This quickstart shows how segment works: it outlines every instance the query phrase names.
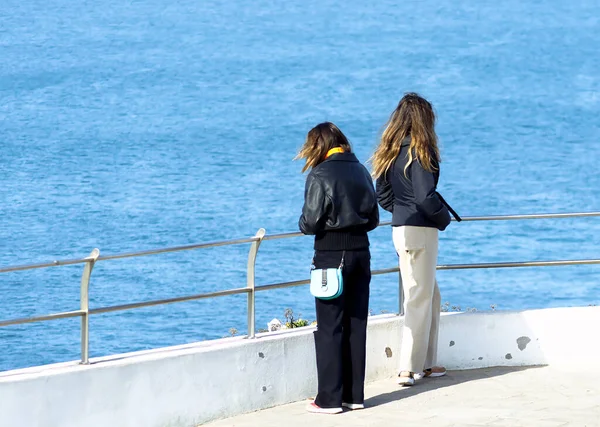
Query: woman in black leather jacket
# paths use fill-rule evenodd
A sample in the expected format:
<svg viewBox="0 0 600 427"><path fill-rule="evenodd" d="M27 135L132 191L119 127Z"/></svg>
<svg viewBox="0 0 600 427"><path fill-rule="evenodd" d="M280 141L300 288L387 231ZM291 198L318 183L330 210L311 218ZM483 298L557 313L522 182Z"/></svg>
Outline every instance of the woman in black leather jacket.
<svg viewBox="0 0 600 427"><path fill-rule="evenodd" d="M351 146L342 132L333 123L322 123L311 130L297 158L307 160L303 170L311 169L306 181L305 201L299 223L300 230L305 234L315 236L315 254L313 262L316 269L337 268L344 256L343 277L344 286L342 295L332 300L316 299L317 330L315 336L318 378L318 393L315 400L308 407L308 411L320 413L341 413L343 407L350 409L360 409L364 407L364 389L369 288L371 279L369 241L367 233L378 226L379 216L376 194L370 174L351 151Z"/></svg>

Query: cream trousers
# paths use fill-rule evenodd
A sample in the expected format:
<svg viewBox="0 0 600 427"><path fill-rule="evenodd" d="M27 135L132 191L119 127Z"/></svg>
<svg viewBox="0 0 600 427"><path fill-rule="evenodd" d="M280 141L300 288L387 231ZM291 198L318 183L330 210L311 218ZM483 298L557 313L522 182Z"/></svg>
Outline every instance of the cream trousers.
<svg viewBox="0 0 600 427"><path fill-rule="evenodd" d="M401 226L393 228L393 242L399 257L399 263L404 294L405 325L403 331L400 359L400 371L419 372L436 365L437 361L438 336L441 302L441 298L436 278L436 270L438 251L438 230L430 227Z"/></svg>

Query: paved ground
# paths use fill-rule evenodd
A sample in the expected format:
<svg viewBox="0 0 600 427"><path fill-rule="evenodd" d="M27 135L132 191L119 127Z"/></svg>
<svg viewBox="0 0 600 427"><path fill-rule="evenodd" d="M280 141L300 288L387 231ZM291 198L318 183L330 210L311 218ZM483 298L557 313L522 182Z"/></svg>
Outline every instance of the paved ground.
<svg viewBox="0 0 600 427"><path fill-rule="evenodd" d="M483 426L506 427L555 427L564 426L593 427L600 426L600 372L589 374L569 374L547 367L535 368L492 368L476 370L450 372L447 377L435 379L424 379L411 388L399 388L392 380L376 382L367 386L367 409L335 415L312 414L305 412L306 401L274 408L211 423L208 427L351 427L355 426L368 427L417 426L440 427L458 426L463 427Z"/></svg>

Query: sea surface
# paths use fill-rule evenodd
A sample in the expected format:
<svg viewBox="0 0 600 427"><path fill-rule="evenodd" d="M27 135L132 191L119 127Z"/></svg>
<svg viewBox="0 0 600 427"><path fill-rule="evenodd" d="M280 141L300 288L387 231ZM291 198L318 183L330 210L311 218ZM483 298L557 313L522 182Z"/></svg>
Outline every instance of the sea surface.
<svg viewBox="0 0 600 427"><path fill-rule="evenodd" d="M405 91L417 91L431 100L436 109L443 158L440 191L462 216L600 211L600 3L596 0L502 1L338 1L92 0L2 0L0 7L0 267L88 256L94 247L107 254L251 236L263 226L269 234L296 231L305 186L300 163L292 161L310 128L322 121L334 121L346 133L361 161L369 159L385 121ZM248 244L97 263L89 291L93 308L246 286ZM600 258L600 218L454 223L441 235L440 264L512 261ZM600 266L444 271L438 275L443 300L451 309L504 310L598 304L600 300ZM92 357L224 337L234 328L242 335L246 330L246 296L241 295L93 316L90 321ZM0 320L78 309L81 265L0 274ZM79 359L79 318L0 328L0 370ZM312 253L310 237L263 242L256 266L257 285L307 278ZM296 316L314 320L314 304L306 287L258 293L256 310L259 329L291 307ZM370 304L373 314L398 310L397 273L373 279ZM388 226L372 233L373 268L392 267L397 263Z"/></svg>

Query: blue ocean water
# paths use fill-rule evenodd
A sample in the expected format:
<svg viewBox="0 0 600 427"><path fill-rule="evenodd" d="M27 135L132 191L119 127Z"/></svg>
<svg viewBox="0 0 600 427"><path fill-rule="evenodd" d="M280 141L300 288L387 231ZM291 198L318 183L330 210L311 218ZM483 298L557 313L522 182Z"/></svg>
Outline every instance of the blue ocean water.
<svg viewBox="0 0 600 427"><path fill-rule="evenodd" d="M367 160L387 117L405 91L419 91L435 104L443 157L440 191L463 216L600 210L600 76L600 4L596 0L531 2L380 1L373 4L352 0L341 3L328 0L231 2L179 0L104 0L73 2L62 0L2 0L0 14L0 266L86 256L96 246L105 254L253 235L262 226L270 233L295 231L305 185L300 163L291 161L310 127L324 120L334 121L349 136L360 159ZM91 279L91 307L97 307L244 286L248 245L98 263ZM453 224L442 236L439 263L599 258L600 218ZM438 274L443 300L462 307L512 309L597 304L600 300L600 266L450 271ZM91 355L97 356L223 337L230 328L246 329L245 296L219 298L91 317ZM0 275L0 320L78 308L81 265ZM0 328L0 370L78 359L79 319ZM308 238L264 242L257 261L257 284L306 278L312 249ZM260 293L256 299L259 328L289 307L309 319L314 317L313 303L305 287ZM397 274L373 279L371 305L373 312L397 309ZM372 234L373 268L392 267L396 261L389 227Z"/></svg>

